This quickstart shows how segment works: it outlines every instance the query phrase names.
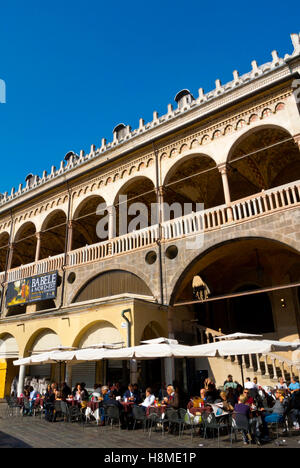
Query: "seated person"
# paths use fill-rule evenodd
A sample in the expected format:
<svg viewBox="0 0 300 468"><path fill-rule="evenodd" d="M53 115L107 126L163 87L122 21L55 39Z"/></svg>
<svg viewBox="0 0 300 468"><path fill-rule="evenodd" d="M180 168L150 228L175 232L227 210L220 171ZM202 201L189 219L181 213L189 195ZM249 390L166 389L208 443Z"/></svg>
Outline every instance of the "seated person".
<svg viewBox="0 0 300 468"><path fill-rule="evenodd" d="M95 384L94 387L93 394L92 392L92 397L96 397L94 398L99 399L101 396L101 385Z"/></svg>
<svg viewBox="0 0 300 468"><path fill-rule="evenodd" d="M238 385L239 384L235 381L233 381L233 379L232 375L228 375L228 377L224 384L224 391L226 391L230 388L236 389Z"/></svg>
<svg viewBox="0 0 300 468"><path fill-rule="evenodd" d="M250 397L250 390L245 388L245 391L244 389L243 395L247 398L246 400L246 404L250 406L254 405L254 399L251 395Z"/></svg>
<svg viewBox="0 0 300 468"><path fill-rule="evenodd" d="M138 404L141 402L141 395L137 384L134 384L133 387L133 393L135 397L135 403Z"/></svg>
<svg viewBox="0 0 300 468"><path fill-rule="evenodd" d="M288 401L287 406L287 413L291 419L293 426L296 430L300 430L300 424L299 426L300 420L300 392L298 391L297 393L296 391Z"/></svg>
<svg viewBox="0 0 300 468"><path fill-rule="evenodd" d="M246 381L244 387L244 388L249 390L255 388L256 388L256 386L254 382L251 382L251 380L248 376L246 379Z"/></svg>
<svg viewBox="0 0 300 468"><path fill-rule="evenodd" d="M234 406L228 401L227 397L227 393L223 391L224 392L220 392L220 397L223 407L224 410L227 411L232 411L234 410Z"/></svg>
<svg viewBox="0 0 300 468"><path fill-rule="evenodd" d="M209 384L206 393L206 403L211 403L211 404L215 403L215 401L219 399L219 391L216 389L215 384Z"/></svg>
<svg viewBox="0 0 300 468"><path fill-rule="evenodd" d="M289 386L288 387L289 390L291 394L295 394L293 393L298 392L300 391L300 386L299 382L297 382L294 376L291 378L291 382Z"/></svg>
<svg viewBox="0 0 300 468"><path fill-rule="evenodd" d="M267 409L265 408L266 413L265 420L266 423L275 423L283 421L285 412L284 399L284 394L283 390L276 390L275 396L276 398L275 404L274 404L273 408L269 408Z"/></svg>
<svg viewBox="0 0 300 468"><path fill-rule="evenodd" d="M249 405L246 404L247 397L243 395L241 395L237 404L235 404L234 409L235 415L235 419L237 426L241 426L245 428L242 431L243 438L244 444L248 444L251 439L250 432L249 434L250 428L249 422L250 414L250 409Z"/></svg>
<svg viewBox="0 0 300 468"><path fill-rule="evenodd" d="M129 383L128 388L124 394L123 398L128 401L131 402L135 402L136 400L136 394L134 394L134 388L132 384L130 384Z"/></svg>
<svg viewBox="0 0 300 468"><path fill-rule="evenodd" d="M65 381L62 385L61 390L62 399L65 400L70 396L72 392L71 391L71 390Z"/></svg>
<svg viewBox="0 0 300 468"><path fill-rule="evenodd" d="M179 394L175 392L175 390L173 386L169 385L167 388L167 392L168 396L163 398L163 400L166 405L175 409L178 409L179 407Z"/></svg>
<svg viewBox="0 0 300 468"><path fill-rule="evenodd" d="M281 390L287 390L288 388L286 383L283 377L281 377L280 376L279 381L275 387L276 389Z"/></svg>
<svg viewBox="0 0 300 468"><path fill-rule="evenodd" d="M146 410L148 407L153 405L155 400L155 396L152 394L152 390L149 386L146 390L146 396L145 400L141 403L140 402L140 406L141 406Z"/></svg>

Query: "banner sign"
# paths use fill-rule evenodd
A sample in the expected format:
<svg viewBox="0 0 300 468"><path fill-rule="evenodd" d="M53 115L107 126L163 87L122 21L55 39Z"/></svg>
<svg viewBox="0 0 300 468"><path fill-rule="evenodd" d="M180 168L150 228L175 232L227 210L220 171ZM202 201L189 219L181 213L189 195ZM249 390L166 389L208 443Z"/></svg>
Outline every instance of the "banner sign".
<svg viewBox="0 0 300 468"><path fill-rule="evenodd" d="M24 304L42 301L44 300L55 299L57 295L57 286L58 272L43 274L13 282L14 283L9 283L6 296L6 301L7 307Z"/></svg>

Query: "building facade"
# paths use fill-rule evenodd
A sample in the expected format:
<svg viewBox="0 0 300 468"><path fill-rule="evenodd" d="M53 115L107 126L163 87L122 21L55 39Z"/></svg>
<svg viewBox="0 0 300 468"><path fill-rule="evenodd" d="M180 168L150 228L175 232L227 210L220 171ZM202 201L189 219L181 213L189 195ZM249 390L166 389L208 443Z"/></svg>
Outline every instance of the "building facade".
<svg viewBox="0 0 300 468"><path fill-rule="evenodd" d="M300 327L300 228L300 35L292 33L293 52L281 59L274 50L271 62L260 66L253 60L251 72L241 76L234 70L232 82L223 85L218 79L214 90L205 94L201 88L197 99L186 89L177 94L174 107L170 104L164 116L154 113L152 122L146 123L141 118L136 131L121 123L113 130L113 142L107 143L104 138L99 148L93 145L89 153L68 153L58 169L54 167L40 176L30 174L23 185L0 197L0 270L1 286L0 351L0 398L10 393L12 381L18 372L12 360L58 346L82 348L102 342L135 345L146 339L162 336L174 337L190 345L211 340L220 333L239 331L262 333L267 337L291 341L299 339ZM129 379L141 380L183 379L185 388L189 386L189 378L210 372L220 380L235 362L184 361L174 363L140 363L128 365L123 363L94 363L64 368L70 383L80 380L97 381ZM277 378L280 373L297 373L299 355L286 353L280 356L243 357L248 368L269 378ZM38 301L26 301L26 279L57 272L56 294L45 295ZM193 304L192 278L197 275L204 279L210 290L210 300ZM58 379L56 366L22 368L21 385L25 375ZM136 222L139 206L148 208L147 213Z"/></svg>

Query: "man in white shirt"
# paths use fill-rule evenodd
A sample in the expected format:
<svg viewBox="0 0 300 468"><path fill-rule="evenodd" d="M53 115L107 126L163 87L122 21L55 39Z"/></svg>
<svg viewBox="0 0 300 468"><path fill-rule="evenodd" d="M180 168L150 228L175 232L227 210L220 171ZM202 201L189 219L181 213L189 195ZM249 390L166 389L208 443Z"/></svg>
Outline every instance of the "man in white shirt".
<svg viewBox="0 0 300 468"><path fill-rule="evenodd" d="M146 391L146 397L142 404L140 405L146 410L149 406L153 405L154 401L155 401L155 397L152 393L152 392L151 388L147 388Z"/></svg>
<svg viewBox="0 0 300 468"><path fill-rule="evenodd" d="M245 389L249 389L248 390L256 388L256 386L254 382L251 382L250 378L246 378Z"/></svg>

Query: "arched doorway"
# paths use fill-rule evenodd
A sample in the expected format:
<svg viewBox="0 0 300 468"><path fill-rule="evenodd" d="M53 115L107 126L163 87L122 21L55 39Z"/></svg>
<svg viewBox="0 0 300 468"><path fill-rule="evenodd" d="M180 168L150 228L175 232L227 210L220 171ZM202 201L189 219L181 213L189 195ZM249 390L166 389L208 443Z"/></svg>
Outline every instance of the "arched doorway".
<svg viewBox="0 0 300 468"><path fill-rule="evenodd" d="M19 348L16 339L12 335L8 334L4 334L0 336L0 399L2 399L6 396L10 396L13 392L16 396L17 386L17 381L18 369L13 365L13 361L19 358Z"/></svg>
<svg viewBox="0 0 300 468"><path fill-rule="evenodd" d="M0 272L4 272L6 268L8 258L9 242L9 234L5 232L0 234Z"/></svg>
<svg viewBox="0 0 300 468"><path fill-rule="evenodd" d="M74 388L77 383L85 383L87 389L93 390L95 384L103 384L121 382L124 384L128 383L128 378L129 372L127 368L127 362L109 360L99 361L100 362L91 361L73 365L71 369L72 375L72 387ZM122 336L116 327L108 321L100 321L95 323L91 324L84 328L74 342L74 346L81 349L95 346L103 344L119 344L120 346L124 345Z"/></svg>
<svg viewBox="0 0 300 468"><path fill-rule="evenodd" d="M272 338L277 339L293 336L298 337L297 313L293 288L288 288L281 291L273 291L256 294L249 294L245 297L236 298L218 299L218 296L224 296L261 289L289 285L291 281L290 271L295 271L292 280L297 283L300 279L300 271L292 267L299 262L299 253L285 244L270 239L256 238L246 238L226 242L210 249L192 262L182 275L175 288L172 301L178 303L194 300L192 285L193 277L199 275L210 288L212 301L185 306L194 313L199 325L210 328L217 331L221 329L224 334L240 331L262 333ZM282 309L286 303L286 310L284 315Z"/></svg>
<svg viewBox="0 0 300 468"><path fill-rule="evenodd" d="M53 330L49 329L44 329L36 333L31 339L26 348L27 354L32 355L40 354L47 351L60 348L62 345L60 338ZM53 380L59 383L61 379L59 375L59 365L53 364L46 364L42 365L32 365L29 367L29 371L27 375L28 380L32 380L32 379L37 381L45 379L49 380Z"/></svg>

